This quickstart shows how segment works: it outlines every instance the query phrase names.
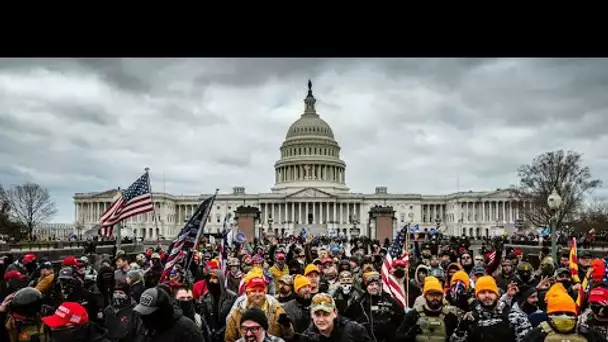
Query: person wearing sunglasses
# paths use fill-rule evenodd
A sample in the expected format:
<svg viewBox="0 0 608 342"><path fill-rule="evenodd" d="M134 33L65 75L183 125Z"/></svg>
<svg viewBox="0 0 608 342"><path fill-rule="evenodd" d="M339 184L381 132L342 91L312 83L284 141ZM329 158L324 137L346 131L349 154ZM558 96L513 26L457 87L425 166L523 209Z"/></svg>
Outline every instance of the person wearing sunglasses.
<svg viewBox="0 0 608 342"><path fill-rule="evenodd" d="M240 327L242 337L235 342L284 342L284 340L278 337L268 334L268 320L264 312L257 308L250 308L242 315Z"/></svg>
<svg viewBox="0 0 608 342"><path fill-rule="evenodd" d="M225 332L225 342L233 342L244 336L240 328L243 313L248 309L254 307L258 308L263 311L267 318L269 325L267 331L272 335L288 340L293 338L294 331L293 326L282 305L273 295L268 294L268 284L262 275L260 270L250 278L246 275L244 287L245 296L239 297L234 303L228 316Z"/></svg>
<svg viewBox="0 0 608 342"><path fill-rule="evenodd" d="M308 327L302 334L298 335L298 342L316 342L320 341L329 342L371 342L372 340L364 327L338 314L334 300L328 293L319 293L312 297L310 310L313 324Z"/></svg>

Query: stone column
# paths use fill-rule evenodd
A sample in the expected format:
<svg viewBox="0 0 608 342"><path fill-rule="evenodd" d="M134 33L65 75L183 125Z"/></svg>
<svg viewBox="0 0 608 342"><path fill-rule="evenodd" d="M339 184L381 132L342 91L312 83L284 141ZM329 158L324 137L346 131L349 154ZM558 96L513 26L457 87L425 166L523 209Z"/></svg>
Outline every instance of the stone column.
<svg viewBox="0 0 608 342"><path fill-rule="evenodd" d="M296 221L298 222L296 223L302 223L302 207L301 202L298 202L298 217Z"/></svg>
<svg viewBox="0 0 608 342"><path fill-rule="evenodd" d="M260 218L260 210L256 207L246 206L248 207L240 206L235 210L235 219L237 220L240 231L244 232L246 241L252 242L255 237L260 233L256 231L256 222L258 222Z"/></svg>
<svg viewBox="0 0 608 342"><path fill-rule="evenodd" d="M291 218L292 224L295 224L295 202L291 202Z"/></svg>
<svg viewBox="0 0 608 342"><path fill-rule="evenodd" d="M506 201L501 202L503 203L503 219L505 223L509 221L506 214Z"/></svg>
<svg viewBox="0 0 608 342"><path fill-rule="evenodd" d="M337 212L336 208L337 204L337 202L333 202L333 215L332 220L334 223L334 227L335 225L336 220L337 222L336 216Z"/></svg>
<svg viewBox="0 0 608 342"><path fill-rule="evenodd" d="M372 239L378 239L382 244L385 238L393 239L393 221L395 212L391 206L374 206L370 211L375 222L375 230L376 236L370 237Z"/></svg>

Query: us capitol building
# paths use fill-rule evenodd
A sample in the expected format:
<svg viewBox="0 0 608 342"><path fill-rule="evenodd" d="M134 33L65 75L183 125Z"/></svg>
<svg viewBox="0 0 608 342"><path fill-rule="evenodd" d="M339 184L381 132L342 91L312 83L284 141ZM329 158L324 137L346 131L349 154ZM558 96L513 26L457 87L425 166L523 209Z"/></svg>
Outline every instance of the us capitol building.
<svg viewBox="0 0 608 342"><path fill-rule="evenodd" d="M341 149L329 124L320 117L316 110L316 103L310 80L303 113L289 128L284 141L280 148L280 157L274 166L275 184L268 193L249 194L244 187L236 186L231 193L219 193L211 211L205 228L206 232L217 232L222 228L224 218L229 212L238 218L249 217L250 221L239 221L239 227L251 238L263 232L278 234L298 234L304 229L314 234L357 236L366 235L382 240L386 237L392 238L404 224L409 222L419 225L422 230L437 227L446 234L474 236L496 235L513 229L514 223L519 220L524 205L511 195L508 189L497 189L490 191L471 191L440 195L426 195L389 192L386 186L378 186L373 193L367 194L350 192L346 182L346 164L341 158ZM154 192L156 223L152 212L123 221L121 233L152 240L162 237L172 239L194 212L201 201L211 194L186 196ZM95 228L101 215L110 204L117 190L111 190L93 193L78 193L74 194L75 208L75 228L80 232Z"/></svg>

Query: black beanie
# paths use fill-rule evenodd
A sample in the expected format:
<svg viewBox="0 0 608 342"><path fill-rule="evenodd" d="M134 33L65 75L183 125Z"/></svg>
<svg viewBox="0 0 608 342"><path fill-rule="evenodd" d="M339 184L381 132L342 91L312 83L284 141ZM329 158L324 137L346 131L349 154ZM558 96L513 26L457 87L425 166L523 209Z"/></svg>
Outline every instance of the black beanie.
<svg viewBox="0 0 608 342"><path fill-rule="evenodd" d="M522 286L519 288L519 292L514 298L518 304L520 304L527 300L531 295L537 292L536 288L532 286Z"/></svg>
<svg viewBox="0 0 608 342"><path fill-rule="evenodd" d="M130 287L126 282L118 281L120 282L116 282L114 289L115 291L118 290L122 291L127 295L129 296L130 294Z"/></svg>
<svg viewBox="0 0 608 342"><path fill-rule="evenodd" d="M246 321L249 320L258 323L266 332L268 329L268 320L265 313L261 310L257 308L250 308L242 315L241 319L241 323Z"/></svg>

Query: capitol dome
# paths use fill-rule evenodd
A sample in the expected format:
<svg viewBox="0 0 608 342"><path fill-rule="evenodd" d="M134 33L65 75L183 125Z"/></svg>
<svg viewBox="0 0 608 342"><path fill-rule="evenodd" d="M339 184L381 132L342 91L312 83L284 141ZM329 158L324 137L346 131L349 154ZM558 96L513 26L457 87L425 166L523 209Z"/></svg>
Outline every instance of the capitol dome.
<svg viewBox="0 0 608 342"><path fill-rule="evenodd" d="M304 113L289 128L284 142L280 148L281 158L275 164L275 184L273 191L282 191L312 187L317 188L323 188L328 191L348 191L345 182L345 164L340 158L340 147L334 138L334 134L329 124L320 117L315 108L316 100L312 93L312 84L309 79L307 96L304 100L305 106Z"/></svg>
<svg viewBox="0 0 608 342"><path fill-rule="evenodd" d="M331 128L324 120L320 118L318 114L304 114L303 116L293 123L290 127L286 136L286 139L302 136L308 136L312 135L317 136L323 136L331 139L335 139Z"/></svg>

